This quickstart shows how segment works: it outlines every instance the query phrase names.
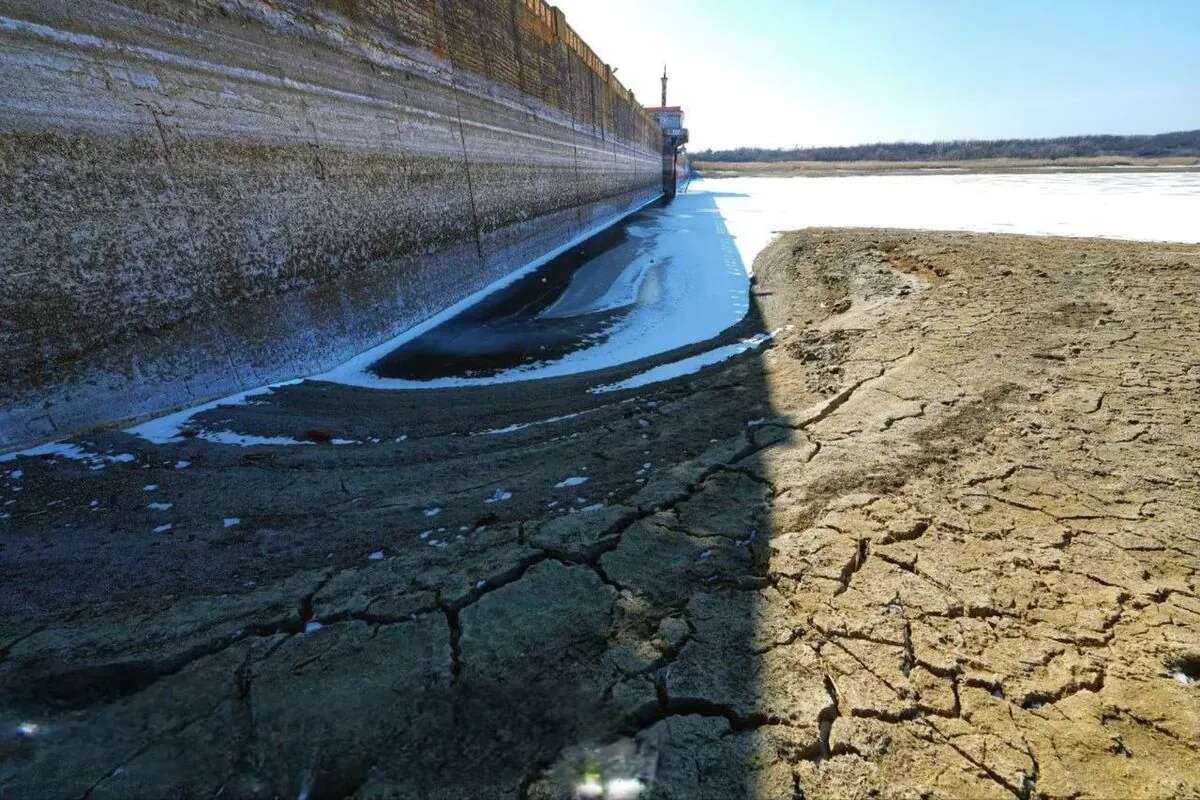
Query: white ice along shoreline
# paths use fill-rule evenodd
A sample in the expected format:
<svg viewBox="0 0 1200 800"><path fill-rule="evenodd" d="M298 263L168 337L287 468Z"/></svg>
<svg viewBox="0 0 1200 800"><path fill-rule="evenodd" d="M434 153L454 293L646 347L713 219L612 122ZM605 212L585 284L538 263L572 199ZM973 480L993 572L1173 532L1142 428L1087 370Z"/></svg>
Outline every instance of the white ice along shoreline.
<svg viewBox="0 0 1200 800"><path fill-rule="evenodd" d="M369 371L369 366L411 335L383 345L317 378L353 385L385 389L425 389L482 386L578 374L628 363L713 339L742 320L749 308L749 280L755 258L780 231L813 227L870 227L1113 238L1153 241L1200 242L1200 173L1123 173L1070 173L706 179L693 181L688 192L625 231L630 238L643 240L644 247L617 271L601 257L579 268L562 297L541 315L545 319L628 307L628 311L590 345L556 359L483 376L461 375L425 381L380 378Z"/></svg>
<svg viewBox="0 0 1200 800"><path fill-rule="evenodd" d="M667 207L650 211L642 222L626 227L628 261L602 255L578 268L561 298L541 315L547 319L586 315L620 308L627 309L589 345L556 358L483 376L461 375L422 381L378 377L368 369L380 358L479 300L475 298L405 334L314 378L356 386L385 389L435 389L483 386L579 374L643 359L716 337L742 320L749 309L749 276L746 261L726 227L725 220L712 193L691 191L678 195Z"/></svg>
<svg viewBox="0 0 1200 800"><path fill-rule="evenodd" d="M593 275L585 264L577 279L594 284L574 294L586 300L557 303L552 316L605 308L637 298L634 307L595 344L552 361L483 377L461 377L425 382L381 379L368 368L387 353L462 312L486 296L539 269L556 256L649 204L634 206L394 338L313 379L381 389L414 389L485 385L574 374L615 366L714 338L740 321L749 307L749 271L754 259L779 231L809 227L880 227L1113 238L1200 243L1200 173L1097 173L881 176L817 178L731 178L693 181L689 191L655 214L652 225L630 225L628 235L647 238L637 257L614 274ZM198 413L221 406L238 405L299 379L242 392L142 423L127 430L156 443L178 441L187 422ZM683 375L746 351L746 342L712 350L590 391L601 392L634 387ZM232 444L300 444L304 442L221 431L204 433L208 440ZM0 457L6 461L24 454L37 455L34 448Z"/></svg>
<svg viewBox="0 0 1200 800"><path fill-rule="evenodd" d="M126 432L137 435L155 444L165 444L183 440L182 432L188 421L197 414L223 406L231 406L244 405L250 398L270 394L275 389L290 385L299 384L303 379L292 380L244 391L221 399L215 400L159 417L126 429ZM212 434L213 441L219 441L219 434ZM294 444L302 444L296 440Z"/></svg>
<svg viewBox="0 0 1200 800"><path fill-rule="evenodd" d="M81 445L65 441L58 441L38 445L24 450L0 454L0 463L10 462L20 456L31 457L45 456L62 458L84 462L93 471L101 470L114 463L128 463L136 460L136 455L129 453L97 453L85 449Z"/></svg>
<svg viewBox="0 0 1200 800"><path fill-rule="evenodd" d="M479 290L424 321L383 343L367 350L328 372L259 387L174 412L125 429L130 433L157 444L182 441L186 424L196 415L215 408L242 405L250 398L267 394L278 388L298 384L307 379L344 383L348 385L365 385L338 377L344 373L350 376L363 372L386 354L463 312L483 299L541 268L563 253L661 199L659 195L650 200L636 203L590 228L564 244ZM200 432L197 437L216 443L243 446L269 445L278 446L299 446L313 443L280 436L264 437L237 433L232 431ZM334 444L351 443L335 439Z"/></svg>
<svg viewBox="0 0 1200 800"><path fill-rule="evenodd" d="M760 334L743 340L739 343L722 346L673 362L660 365L618 382L592 387L589 392L596 394L636 388L695 373L706 367L729 359L759 347L777 334L778 330L768 334Z"/></svg>

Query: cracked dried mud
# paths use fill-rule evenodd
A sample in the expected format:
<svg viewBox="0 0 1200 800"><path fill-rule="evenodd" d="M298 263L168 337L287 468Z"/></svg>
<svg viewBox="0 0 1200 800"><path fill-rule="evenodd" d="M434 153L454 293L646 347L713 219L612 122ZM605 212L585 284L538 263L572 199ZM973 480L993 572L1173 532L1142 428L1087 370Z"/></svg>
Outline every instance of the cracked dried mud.
<svg viewBox="0 0 1200 800"><path fill-rule="evenodd" d="M242 433L360 441L360 445L235 448L192 438L162 447L110 430L80 440L89 451L133 454L100 470L80 461L23 458L0 466L0 555L4 584L0 626L0 798L564 798L585 781L638 780L649 798L1187 798L1200 792L1200 246L872 230L809 230L783 235L757 259L753 314L726 339L778 329L771 344L693 376L606 396L585 391L646 364L606 374L484 389L391 393L309 382L197 417L196 426Z"/></svg>

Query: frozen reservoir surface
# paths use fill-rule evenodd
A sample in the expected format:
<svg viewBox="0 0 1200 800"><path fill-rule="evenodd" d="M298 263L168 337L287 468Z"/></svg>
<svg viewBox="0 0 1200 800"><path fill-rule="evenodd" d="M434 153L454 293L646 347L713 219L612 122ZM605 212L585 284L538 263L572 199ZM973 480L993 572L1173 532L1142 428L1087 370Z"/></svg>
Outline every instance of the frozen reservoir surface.
<svg viewBox="0 0 1200 800"><path fill-rule="evenodd" d="M652 356L711 338L739 322L749 310L749 273L718 204L722 197L719 184L682 194L669 204L655 203L557 257L541 268L501 288L455 316L415 336L402 336L319 378L358 385L404 389L456 387L570 375Z"/></svg>
<svg viewBox="0 0 1200 800"><path fill-rule="evenodd" d="M749 279L752 262L779 231L822 226L883 227L1111 238L1200 243L1200 173L1129 173L1048 173L1009 175L925 175L816 178L739 178L696 181L673 202L647 207L532 270L502 281L475 301L366 352L316 379L377 388L412 389L483 385L568 375L622 364L712 339L739 322L749 310ZM757 338L659 366L619 384L594 387L594 392L627 388L688 373L759 345ZM257 392L250 391L152 421L130 430L154 440L170 441L192 415L214 406L239 404Z"/></svg>
<svg viewBox="0 0 1200 800"><path fill-rule="evenodd" d="M647 208L549 262L538 271L500 289L454 317L416 335L402 335L319 378L357 385L401 389L471 386L574 374L634 361L714 338L741 320L749 309L749 276L754 259L778 231L821 226L883 227L1200 242L1200 173L1150 173L1123 172L998 175L922 175L813 178L739 178L696 181L672 203Z"/></svg>

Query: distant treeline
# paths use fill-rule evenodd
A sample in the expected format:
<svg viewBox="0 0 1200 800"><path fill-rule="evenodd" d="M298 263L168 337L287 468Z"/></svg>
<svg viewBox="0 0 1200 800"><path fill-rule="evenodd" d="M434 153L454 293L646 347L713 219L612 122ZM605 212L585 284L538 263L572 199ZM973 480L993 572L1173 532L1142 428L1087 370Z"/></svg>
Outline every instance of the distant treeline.
<svg viewBox="0 0 1200 800"><path fill-rule="evenodd" d="M745 147L727 150L709 150L690 153L693 161L726 162L844 161L950 161L980 159L1050 159L1101 156L1150 157L1200 157L1200 130L1150 135L1117 136L1113 135L1087 135L1042 139L967 140L928 143L900 142L837 147L811 147L784 149Z"/></svg>

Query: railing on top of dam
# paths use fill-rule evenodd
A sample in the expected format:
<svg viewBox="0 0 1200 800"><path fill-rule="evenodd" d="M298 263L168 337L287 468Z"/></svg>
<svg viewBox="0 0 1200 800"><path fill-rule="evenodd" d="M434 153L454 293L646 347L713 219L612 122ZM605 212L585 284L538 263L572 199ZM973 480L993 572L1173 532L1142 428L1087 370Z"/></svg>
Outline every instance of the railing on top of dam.
<svg viewBox="0 0 1200 800"><path fill-rule="evenodd" d="M523 0L527 9L574 52L599 77L606 81L614 93L625 98L631 103L636 105L636 99L633 92L625 87L614 75L612 70L566 21L565 14L556 7L542 0Z"/></svg>
<svg viewBox="0 0 1200 800"><path fill-rule="evenodd" d="M524 0L526 7L542 20L549 26L553 28L555 17L555 8L543 0Z"/></svg>

